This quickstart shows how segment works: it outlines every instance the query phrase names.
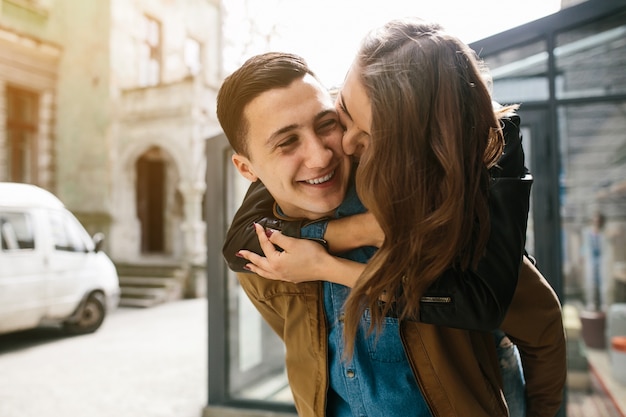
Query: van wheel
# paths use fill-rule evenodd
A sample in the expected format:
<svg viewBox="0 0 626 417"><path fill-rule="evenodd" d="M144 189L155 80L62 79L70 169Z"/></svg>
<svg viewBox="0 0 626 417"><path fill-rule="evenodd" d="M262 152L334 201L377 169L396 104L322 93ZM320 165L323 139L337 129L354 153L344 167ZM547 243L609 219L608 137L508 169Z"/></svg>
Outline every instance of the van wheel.
<svg viewBox="0 0 626 417"><path fill-rule="evenodd" d="M86 334L95 332L101 325L104 320L105 314L105 309L104 300L102 294L94 293L89 296L82 308L78 314L76 320L70 321L64 323L64 329L66 333L74 335Z"/></svg>

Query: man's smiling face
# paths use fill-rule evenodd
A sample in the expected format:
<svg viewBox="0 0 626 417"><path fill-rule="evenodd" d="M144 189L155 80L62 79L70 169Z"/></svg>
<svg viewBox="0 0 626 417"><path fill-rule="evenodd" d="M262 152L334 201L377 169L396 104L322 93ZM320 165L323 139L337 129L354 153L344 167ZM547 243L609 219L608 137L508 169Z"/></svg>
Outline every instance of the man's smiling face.
<svg viewBox="0 0 626 417"><path fill-rule="evenodd" d="M261 180L286 215L298 218L316 219L332 214L341 203L345 195L350 174L350 160L343 152L341 144L343 131L329 93L310 74L293 81L288 87L269 90L259 95L246 106L244 114L248 127L246 138L249 157L239 154L233 155L233 162L242 175L251 181Z"/></svg>

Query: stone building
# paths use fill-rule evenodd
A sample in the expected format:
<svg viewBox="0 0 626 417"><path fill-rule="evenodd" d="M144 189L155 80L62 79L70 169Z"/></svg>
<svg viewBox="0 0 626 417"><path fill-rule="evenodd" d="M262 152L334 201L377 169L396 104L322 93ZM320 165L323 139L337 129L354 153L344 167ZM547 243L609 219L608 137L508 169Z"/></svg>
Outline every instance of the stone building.
<svg viewBox="0 0 626 417"><path fill-rule="evenodd" d="M218 0L1 0L0 5L0 109L0 180L32 183L54 191L79 218L90 232L102 231L107 235L106 250L118 266L126 302L132 298L141 306L169 298L201 293L206 255L205 230L202 208L205 185L205 141L220 131L215 115L215 96L221 80L220 43L220 9Z"/></svg>

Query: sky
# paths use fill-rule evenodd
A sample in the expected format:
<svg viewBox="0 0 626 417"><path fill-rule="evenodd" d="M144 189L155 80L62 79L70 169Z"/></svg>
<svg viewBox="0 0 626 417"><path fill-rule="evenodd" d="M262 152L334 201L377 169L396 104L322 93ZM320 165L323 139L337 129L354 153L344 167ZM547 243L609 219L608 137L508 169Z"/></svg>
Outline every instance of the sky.
<svg viewBox="0 0 626 417"><path fill-rule="evenodd" d="M229 40L224 52L225 73L229 74L249 56L270 50L292 52L303 56L327 87L339 85L350 65L361 39L369 29L380 25L393 18L408 16L416 16L438 22L467 44L559 11L561 0L530 0L507 3L501 0L386 0L379 1L365 0L222 0L226 15L224 23L224 37Z"/></svg>

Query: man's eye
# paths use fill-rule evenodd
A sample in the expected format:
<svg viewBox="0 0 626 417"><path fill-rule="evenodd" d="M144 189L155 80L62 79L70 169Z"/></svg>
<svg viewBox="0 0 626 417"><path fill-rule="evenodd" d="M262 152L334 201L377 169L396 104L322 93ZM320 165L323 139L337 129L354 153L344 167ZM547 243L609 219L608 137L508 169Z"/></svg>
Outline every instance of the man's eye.
<svg viewBox="0 0 626 417"><path fill-rule="evenodd" d="M279 143L278 146L280 148L284 148L289 146L293 144L297 141L297 137L293 136L291 137L289 137L285 140Z"/></svg>
<svg viewBox="0 0 626 417"><path fill-rule="evenodd" d="M319 131L326 132L331 131L338 127L340 125L339 124L338 120L334 119L330 119L321 123L318 129Z"/></svg>

